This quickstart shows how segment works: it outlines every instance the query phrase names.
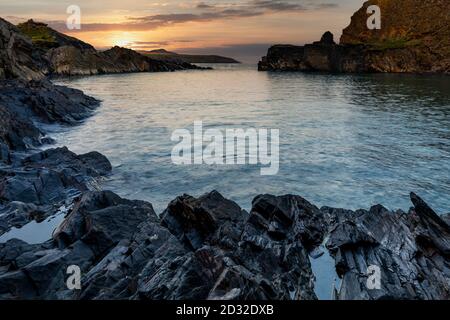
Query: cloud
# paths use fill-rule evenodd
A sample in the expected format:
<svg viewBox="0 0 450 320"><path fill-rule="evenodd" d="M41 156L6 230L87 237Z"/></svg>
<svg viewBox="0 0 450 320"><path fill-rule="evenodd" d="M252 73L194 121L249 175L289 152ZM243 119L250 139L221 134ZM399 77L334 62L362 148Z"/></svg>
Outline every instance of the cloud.
<svg viewBox="0 0 450 320"><path fill-rule="evenodd" d="M303 2L298 0L294 1L280 0L249 0L245 2L223 4L219 3L211 3L199 2L191 12L160 14L136 17L128 17L125 22L119 23L88 23L82 24L80 31L143 31L151 30L167 26L191 22L205 22L217 20L245 18L277 13L284 12L302 12L308 10L312 10L329 8L337 6L336 4ZM49 22L49 26L61 31L67 30L64 22Z"/></svg>

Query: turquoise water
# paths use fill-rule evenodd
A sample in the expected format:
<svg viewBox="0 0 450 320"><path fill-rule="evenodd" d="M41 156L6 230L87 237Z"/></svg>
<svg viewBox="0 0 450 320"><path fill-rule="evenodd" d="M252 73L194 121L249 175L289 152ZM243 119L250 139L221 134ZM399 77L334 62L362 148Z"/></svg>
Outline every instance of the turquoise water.
<svg viewBox="0 0 450 320"><path fill-rule="evenodd" d="M125 197L148 200L153 203L157 212L161 212L172 199L184 193L196 196L214 189L248 209L254 196L262 193L281 194L291 193L301 195L319 206L323 205L353 209L364 208L380 203L391 209L407 210L410 206L409 192L415 191L440 213L450 212L450 78L434 76L390 75L333 75L290 73L262 73L255 71L255 66L242 65L238 66L221 66L213 71L187 71L171 73L151 73L108 75L61 80L57 82L78 88L104 101L96 114L81 125L71 129L61 129L53 134L59 143L78 153L96 150L106 155L113 163L114 173L103 185ZM231 166L177 166L171 163L171 150L176 143L170 140L173 130L180 128L192 128L194 121L200 121L208 128L271 128L280 130L280 170L276 176L261 176L259 165Z"/></svg>

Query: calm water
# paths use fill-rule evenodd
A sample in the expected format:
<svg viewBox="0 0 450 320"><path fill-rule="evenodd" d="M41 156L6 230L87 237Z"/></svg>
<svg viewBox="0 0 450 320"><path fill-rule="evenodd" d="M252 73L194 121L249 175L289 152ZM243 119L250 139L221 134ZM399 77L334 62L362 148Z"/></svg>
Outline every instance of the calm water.
<svg viewBox="0 0 450 320"><path fill-rule="evenodd" d="M191 71L171 73L152 73L109 75L63 80L59 82L82 90L104 101L96 114L78 127L60 130L54 134L59 144L66 145L78 153L96 150L106 155L114 165L114 173L103 186L125 197L149 200L160 213L170 200L185 192L195 196L216 189L248 210L254 196L262 193L281 194L291 193L301 195L320 206L324 205L357 209L380 203L391 209L409 209L409 192L414 191L420 195L442 214L450 211L450 77L395 75L331 75L288 73L258 73L253 66L234 66L223 66L213 71ZM173 130L180 128L191 129L196 120L202 120L205 127L274 128L280 130L280 170L277 176L260 176L260 166L177 166L171 163L171 151L175 143L170 140Z"/></svg>
<svg viewBox="0 0 450 320"><path fill-rule="evenodd" d="M151 201L157 212L162 212L169 201L186 192L195 196L216 189L248 210L254 196L262 193L281 194L291 193L301 195L320 206L324 205L354 209L367 208L379 202L391 209L409 209L409 191L417 192L440 213L450 212L450 77L434 77L395 75L331 75L288 73L258 73L253 66L222 66L213 71L191 71L171 73L111 75L63 80L59 82L82 90L102 100L102 105L93 117L76 128L53 127L53 134L60 145L66 145L79 154L97 149L113 162L114 174L104 182L104 188L112 190L125 197ZM280 170L277 176L260 176L260 166L177 166L172 164L170 154L175 143L170 140L173 130L180 128L192 129L194 121L200 121L208 128L268 128L280 130ZM322 257L310 260L316 279L316 293L320 299L330 299L333 284L338 285L333 258L325 251ZM33 223L21 229L14 229L0 238L0 242L15 237L33 243L45 241L64 215L47 220L39 229Z"/></svg>

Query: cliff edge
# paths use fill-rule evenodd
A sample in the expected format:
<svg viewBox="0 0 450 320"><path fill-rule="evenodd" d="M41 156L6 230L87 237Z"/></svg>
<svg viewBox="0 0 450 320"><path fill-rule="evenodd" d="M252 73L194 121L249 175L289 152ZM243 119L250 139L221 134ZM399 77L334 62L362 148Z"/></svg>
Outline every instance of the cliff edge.
<svg viewBox="0 0 450 320"><path fill-rule="evenodd" d="M450 27L449 0L433 0L429 1L413 0L371 0L364 3L362 7L352 16L350 25L344 31L339 44L331 43L317 42L303 46L282 46L278 45L270 48L268 53L259 64L259 70L264 71L277 70L306 71L349 72L413 73L450 73ZM381 29L370 30L367 26L367 21L370 16L366 11L370 5L378 5L381 11ZM323 36L330 37L328 32Z"/></svg>

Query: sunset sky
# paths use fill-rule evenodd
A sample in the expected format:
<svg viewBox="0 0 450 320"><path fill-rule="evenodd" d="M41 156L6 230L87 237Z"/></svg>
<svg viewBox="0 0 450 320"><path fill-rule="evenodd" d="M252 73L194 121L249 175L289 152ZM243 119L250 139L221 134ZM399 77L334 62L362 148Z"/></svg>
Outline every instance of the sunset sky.
<svg viewBox="0 0 450 320"><path fill-rule="evenodd" d="M204 53L228 55L249 62L253 62L266 51L271 44L280 43L301 44L317 40L327 30L332 31L337 39L340 35L341 30L349 24L351 15L363 4L363 0L206 0L202 1L164 0L157 1L141 0L23 0L18 1L0 0L0 16L14 23L32 18L37 21L42 21L64 33L72 35L92 44L100 49L118 45L140 50L149 50L163 48L168 50L186 53ZM69 5L77 5L81 8L82 30L74 32L67 30L65 23L67 16L66 10Z"/></svg>

